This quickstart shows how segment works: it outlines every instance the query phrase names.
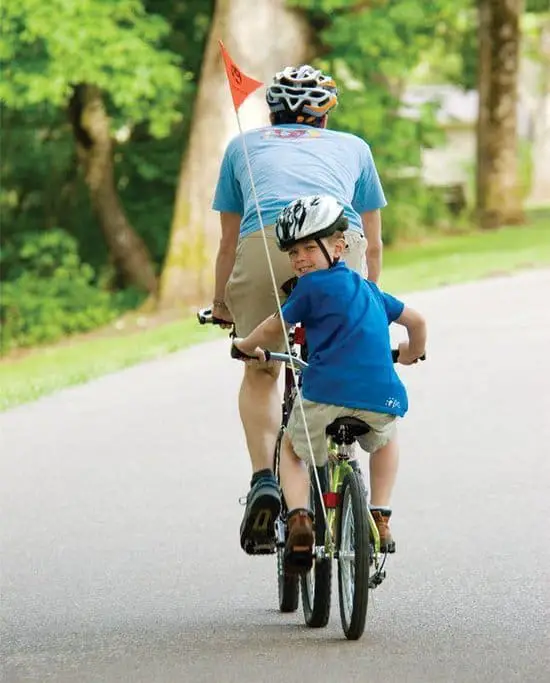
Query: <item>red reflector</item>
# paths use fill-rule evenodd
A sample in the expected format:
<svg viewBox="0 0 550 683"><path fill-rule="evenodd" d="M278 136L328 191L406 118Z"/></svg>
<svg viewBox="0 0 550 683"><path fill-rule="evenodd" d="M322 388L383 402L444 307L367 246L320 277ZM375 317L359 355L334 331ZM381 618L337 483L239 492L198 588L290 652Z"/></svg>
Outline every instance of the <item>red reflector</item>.
<svg viewBox="0 0 550 683"><path fill-rule="evenodd" d="M323 494L323 498L326 508L335 509L339 505L341 498L341 494L334 492L327 492Z"/></svg>
<svg viewBox="0 0 550 683"><path fill-rule="evenodd" d="M306 339L305 334L305 328L301 327L296 327L294 331L294 340L296 344L302 345L304 344Z"/></svg>

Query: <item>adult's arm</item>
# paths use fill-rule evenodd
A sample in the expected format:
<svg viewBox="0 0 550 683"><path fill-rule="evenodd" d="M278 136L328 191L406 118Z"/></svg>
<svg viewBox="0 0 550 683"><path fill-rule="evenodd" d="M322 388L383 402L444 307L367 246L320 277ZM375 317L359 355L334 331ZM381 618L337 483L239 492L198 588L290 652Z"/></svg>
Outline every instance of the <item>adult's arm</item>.
<svg viewBox="0 0 550 683"><path fill-rule="evenodd" d="M366 251L367 273L368 280L377 283L380 276L382 265L382 254L383 250L381 214L380 208L375 210L361 213L361 219L365 236L367 243Z"/></svg>
<svg viewBox="0 0 550 683"><path fill-rule="evenodd" d="M235 261L235 257L240 231L241 215L236 213L224 212L220 212L221 234L218 250L215 263L215 278L213 312L214 316L229 321L231 317L225 305L225 289L233 268Z"/></svg>

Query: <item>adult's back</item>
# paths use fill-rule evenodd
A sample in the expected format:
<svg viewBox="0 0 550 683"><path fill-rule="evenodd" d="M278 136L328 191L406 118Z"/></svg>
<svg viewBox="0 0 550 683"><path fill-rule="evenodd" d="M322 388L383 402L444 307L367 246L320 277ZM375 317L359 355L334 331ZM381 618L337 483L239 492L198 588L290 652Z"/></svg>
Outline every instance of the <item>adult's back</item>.
<svg viewBox="0 0 550 683"><path fill-rule="evenodd" d="M381 208L386 202L368 143L355 135L328 129L293 123L274 125L245 132L245 141L264 226L272 225L283 208L298 196L314 195L321 190L342 204L352 230L362 233L363 227L360 214ZM223 158L213 206L216 210L240 214L242 218L240 232L242 237L260 229L252 186L244 152L243 143L239 136L231 141Z"/></svg>

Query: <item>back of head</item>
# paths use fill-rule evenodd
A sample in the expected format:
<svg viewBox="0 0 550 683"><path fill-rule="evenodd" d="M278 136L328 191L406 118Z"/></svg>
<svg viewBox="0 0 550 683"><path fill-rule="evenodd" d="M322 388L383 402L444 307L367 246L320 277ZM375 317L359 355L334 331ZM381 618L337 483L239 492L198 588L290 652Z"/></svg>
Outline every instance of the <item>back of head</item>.
<svg viewBox="0 0 550 683"><path fill-rule="evenodd" d="M272 84L267 88L266 99L274 123L304 123L310 125L319 125L321 121L338 103L336 84L332 77L309 65L303 65L298 67L289 66L274 76Z"/></svg>
<svg viewBox="0 0 550 683"><path fill-rule="evenodd" d="M279 215L276 221L275 229L278 245L281 250L286 251L298 242L304 240L319 240L325 237L329 237L338 231L343 232L348 228L348 221L344 214L344 208L337 200L328 195L313 195L299 198L287 205Z"/></svg>

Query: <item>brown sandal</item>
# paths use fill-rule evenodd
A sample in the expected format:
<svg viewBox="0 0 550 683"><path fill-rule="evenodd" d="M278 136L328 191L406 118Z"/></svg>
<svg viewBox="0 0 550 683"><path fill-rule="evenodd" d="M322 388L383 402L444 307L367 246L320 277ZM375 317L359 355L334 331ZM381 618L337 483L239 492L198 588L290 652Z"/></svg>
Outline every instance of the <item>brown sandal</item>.
<svg viewBox="0 0 550 683"><path fill-rule="evenodd" d="M313 528L313 514L309 510L302 508L298 508L289 512L288 517L288 535L285 547L284 560L285 570L288 575L305 574L311 569L313 562L314 533Z"/></svg>

